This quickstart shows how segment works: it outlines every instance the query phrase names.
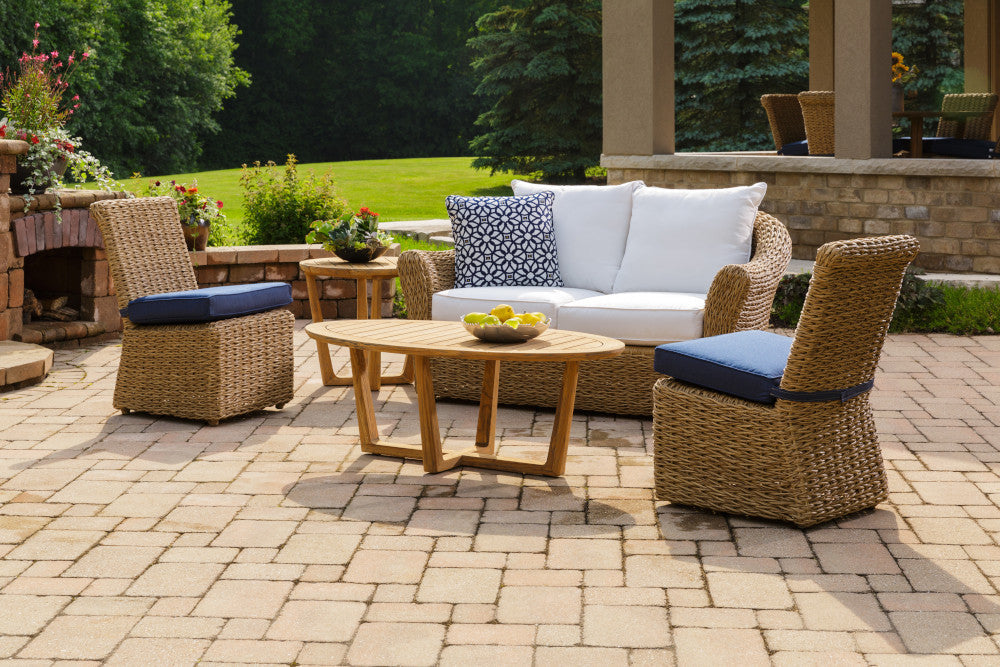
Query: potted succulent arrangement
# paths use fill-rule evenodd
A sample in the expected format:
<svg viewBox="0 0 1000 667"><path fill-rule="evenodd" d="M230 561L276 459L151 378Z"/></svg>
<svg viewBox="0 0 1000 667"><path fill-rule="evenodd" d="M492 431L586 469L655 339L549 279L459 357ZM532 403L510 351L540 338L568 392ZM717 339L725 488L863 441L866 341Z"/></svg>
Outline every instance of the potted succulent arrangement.
<svg viewBox="0 0 1000 667"><path fill-rule="evenodd" d="M158 180L150 182L146 190L147 196L170 196L176 201L184 235L189 250L202 250L206 248L212 222L223 223L226 217L222 212L223 202L208 197L199 192L197 181L192 181L191 185L178 183L173 179L167 184Z"/></svg>
<svg viewBox="0 0 1000 667"><path fill-rule="evenodd" d="M323 247L346 261L356 263L368 262L382 255L388 248L392 241L392 236L378 228L378 214L363 206L357 213L348 213L335 220L316 220L311 225L311 230L306 237L307 243L322 243Z"/></svg>
<svg viewBox="0 0 1000 667"><path fill-rule="evenodd" d="M26 207L33 195L64 186L63 175L68 167L72 180L78 182L93 178L107 189L113 188L112 175L94 156L80 148L81 140L68 132L66 124L80 104L78 95L74 95L66 104L63 99L75 68L91 56L86 50L78 57L75 50L63 60L58 51L39 52L39 25L36 21L31 53L23 52L18 60L17 69L0 72L0 138L21 140L28 144L28 154L19 157L17 171L11 179L12 193L25 195Z"/></svg>

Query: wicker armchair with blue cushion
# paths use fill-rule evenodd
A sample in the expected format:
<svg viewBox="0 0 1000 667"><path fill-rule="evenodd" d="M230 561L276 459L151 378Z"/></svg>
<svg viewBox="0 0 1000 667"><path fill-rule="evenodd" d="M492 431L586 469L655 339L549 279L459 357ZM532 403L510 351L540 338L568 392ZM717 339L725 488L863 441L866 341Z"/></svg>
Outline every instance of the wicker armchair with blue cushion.
<svg viewBox="0 0 1000 667"><path fill-rule="evenodd" d="M918 242L907 235L830 242L819 249L812 279L794 339L765 331L745 331L660 346L655 353L655 369L671 377L659 380L654 387L654 473L657 499L728 513L789 521L804 528L874 506L887 497L887 483L868 396L905 269L918 252Z"/></svg>
<svg viewBox="0 0 1000 667"><path fill-rule="evenodd" d="M185 242L175 202L169 197L99 201L90 207L102 233L118 301L124 317L122 347L113 402L123 413L134 411L205 421L213 426L223 419L273 406L282 407L293 396L293 314L281 308L291 302L290 287L284 283L266 283L199 289Z"/></svg>

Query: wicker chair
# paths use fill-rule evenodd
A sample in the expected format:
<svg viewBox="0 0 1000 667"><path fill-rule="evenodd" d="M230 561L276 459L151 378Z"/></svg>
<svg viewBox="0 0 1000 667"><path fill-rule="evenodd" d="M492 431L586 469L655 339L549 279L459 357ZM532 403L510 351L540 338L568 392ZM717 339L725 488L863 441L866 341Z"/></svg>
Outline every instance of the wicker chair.
<svg viewBox="0 0 1000 667"><path fill-rule="evenodd" d="M943 97L941 112L965 111L982 112L981 116L960 120L947 120L943 118L939 119L936 136L941 137L953 137L962 139L991 140L993 118L998 100L997 94L989 93L969 93L965 94L948 94Z"/></svg>
<svg viewBox="0 0 1000 667"><path fill-rule="evenodd" d="M703 335L707 336L747 329L759 329L767 326L775 290L791 256L791 240L785 227L772 216L759 212L755 220L752 258L747 264L724 266L715 277L705 304ZM652 386L660 376L653 371L653 347L627 345L622 356L581 364L576 395L576 409L617 414L648 416L652 414ZM432 294L454 287L454 251L405 251L399 261L399 273L410 319L431 319ZM500 379L499 402L506 404L554 407L561 391L562 369L555 363L505 362ZM484 362L456 359L431 359L433 384L437 395L448 398L479 401Z"/></svg>
<svg viewBox="0 0 1000 667"><path fill-rule="evenodd" d="M123 412L136 411L204 421L213 426L225 418L273 406L281 407L293 397L293 315L282 309L197 324L136 325L125 319L123 323L122 351L112 405ZM168 197L99 201L90 207L103 236L119 306L124 309L131 300L143 296L198 288L174 201Z"/></svg>
<svg viewBox="0 0 1000 667"><path fill-rule="evenodd" d="M654 472L657 499L723 512L789 521L803 528L870 507L885 499L888 490L867 391L845 401L806 402L777 399L775 405L756 403L664 377L654 388ZM813 392L857 387L873 379L904 271L919 249L916 239L905 235L832 242L819 248L814 272L780 387L788 392Z"/></svg>
<svg viewBox="0 0 1000 667"><path fill-rule="evenodd" d="M801 107L798 100L798 96L794 94L766 94L761 97L761 103L766 112L775 145L775 149L780 151L785 145L807 139L806 135Z"/></svg>
<svg viewBox="0 0 1000 667"><path fill-rule="evenodd" d="M805 91L796 95L800 104L810 155L833 155L835 151L834 95L833 91Z"/></svg>

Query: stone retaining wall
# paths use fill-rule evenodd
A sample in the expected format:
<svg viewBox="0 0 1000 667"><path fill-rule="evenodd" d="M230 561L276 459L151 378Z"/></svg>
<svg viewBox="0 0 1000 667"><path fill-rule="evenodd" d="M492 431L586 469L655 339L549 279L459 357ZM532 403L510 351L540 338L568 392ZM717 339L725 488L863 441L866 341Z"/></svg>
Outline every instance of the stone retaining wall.
<svg viewBox="0 0 1000 667"><path fill-rule="evenodd" d="M208 248L191 254L200 287L272 281L282 281L291 283L293 302L288 308L298 318L311 318L305 278L299 267L299 262L306 259L334 256L319 245L297 245L281 245ZM356 317L356 280L319 278L321 310L325 319ZM383 284L382 317L391 317L392 303L396 288L395 280L385 280ZM394 244L386 254L397 257L400 253L399 244Z"/></svg>
<svg viewBox="0 0 1000 667"><path fill-rule="evenodd" d="M607 168L609 184L642 179L647 185L676 188L729 187L763 181L769 186L761 209L778 217L788 228L793 241L793 258L813 260L819 246L830 241L856 237L892 234L909 234L918 237L922 248L915 264L929 270L1000 274L1000 162L993 160L896 159L888 160L847 160L832 158L739 154L681 154L662 156L605 156L601 163Z"/></svg>

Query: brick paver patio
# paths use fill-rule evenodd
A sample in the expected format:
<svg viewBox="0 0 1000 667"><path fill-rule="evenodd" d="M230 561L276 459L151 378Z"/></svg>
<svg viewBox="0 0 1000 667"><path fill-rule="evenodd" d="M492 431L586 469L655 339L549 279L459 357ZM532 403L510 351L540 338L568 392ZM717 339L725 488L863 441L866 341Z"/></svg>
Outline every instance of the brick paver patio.
<svg viewBox="0 0 1000 667"><path fill-rule="evenodd" d="M360 455L350 389L322 387L314 346L300 330L296 332L298 379L295 403L215 427L113 412L111 394L119 349L115 343L57 352L55 369L42 385L0 395L0 656L17 665L79 660L134 665L237 663L464 665L807 664L910 664L918 653L931 665L997 665L1000 627L1000 509L1000 337L893 336L886 347L873 397L890 477L891 502L870 513L803 531L768 522L710 515L653 501L649 421L577 414L565 479L553 480L464 469L426 476L418 463ZM540 454L546 446L552 412L501 408L502 445ZM386 387L377 402L382 433L419 441L413 388ZM443 402L438 415L450 443L467 447L475 431L475 407Z"/></svg>

